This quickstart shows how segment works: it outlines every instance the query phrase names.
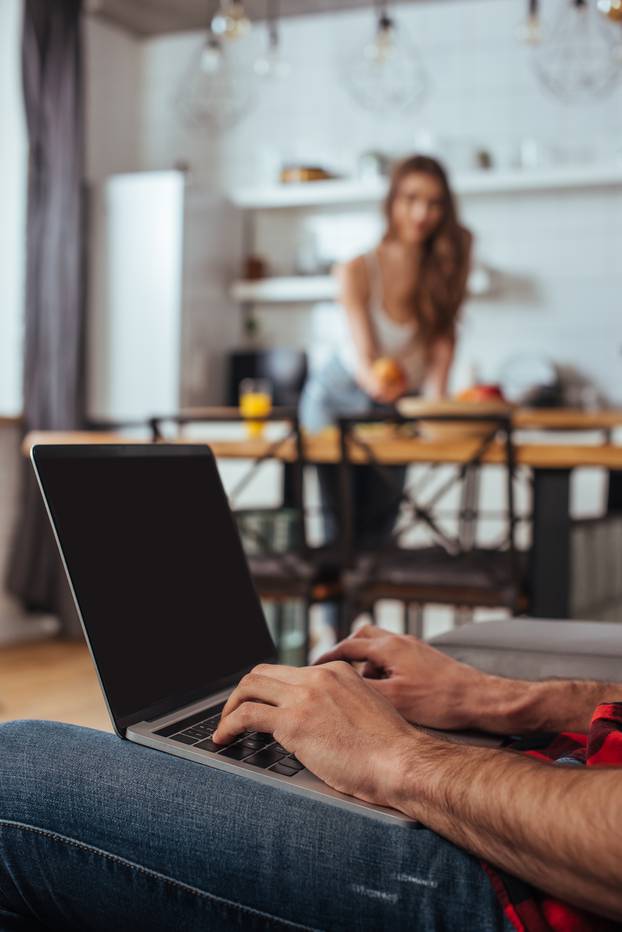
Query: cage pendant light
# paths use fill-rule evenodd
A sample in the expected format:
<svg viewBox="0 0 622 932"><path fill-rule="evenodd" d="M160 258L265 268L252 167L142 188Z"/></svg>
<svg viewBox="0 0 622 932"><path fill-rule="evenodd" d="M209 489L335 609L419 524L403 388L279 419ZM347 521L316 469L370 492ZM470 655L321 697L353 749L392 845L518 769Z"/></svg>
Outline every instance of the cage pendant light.
<svg viewBox="0 0 622 932"><path fill-rule="evenodd" d="M375 28L373 34L351 52L345 63L345 80L352 97L364 108L377 113L390 113L414 111L422 104L427 88L427 78L418 50L389 11L387 0L375 0Z"/></svg>
<svg viewBox="0 0 622 932"><path fill-rule="evenodd" d="M542 41L532 52L535 73L544 88L559 99L569 103L588 101L602 97L613 90L622 78L622 63L618 30L615 24L603 17L593 0L558 0L556 14L543 29Z"/></svg>
<svg viewBox="0 0 622 932"><path fill-rule="evenodd" d="M255 103L255 83L250 65L239 42L229 42L214 31L213 24L221 8L216 0L209 0L207 10L208 29L204 42L191 60L177 92L176 105L183 121L190 129L218 128L226 129L239 122Z"/></svg>

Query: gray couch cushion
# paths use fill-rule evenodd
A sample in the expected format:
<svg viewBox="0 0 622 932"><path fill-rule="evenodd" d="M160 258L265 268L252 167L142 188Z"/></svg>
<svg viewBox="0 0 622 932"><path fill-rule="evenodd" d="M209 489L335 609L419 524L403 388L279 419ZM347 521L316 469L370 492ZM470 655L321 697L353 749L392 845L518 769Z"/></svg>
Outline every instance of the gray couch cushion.
<svg viewBox="0 0 622 932"><path fill-rule="evenodd" d="M622 682L622 624L612 623L513 618L496 621L474 623L462 626L431 639L429 643L446 653L484 671L510 677L535 680L553 677L588 679Z"/></svg>

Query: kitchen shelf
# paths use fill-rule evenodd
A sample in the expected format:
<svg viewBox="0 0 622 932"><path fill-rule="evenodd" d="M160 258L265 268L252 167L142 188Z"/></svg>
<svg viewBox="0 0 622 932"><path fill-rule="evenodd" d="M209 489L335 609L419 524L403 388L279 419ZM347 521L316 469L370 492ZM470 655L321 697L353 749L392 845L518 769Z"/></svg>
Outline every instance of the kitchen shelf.
<svg viewBox="0 0 622 932"><path fill-rule="evenodd" d="M268 278L254 281L241 280L233 283L230 292L231 299L240 303L309 303L323 301L334 301L337 297L337 282L333 276L297 276ZM483 267L477 267L472 270L469 280L468 292L473 297L485 297L490 291L490 271Z"/></svg>
<svg viewBox="0 0 622 932"><path fill-rule="evenodd" d="M270 278L253 281L238 281L233 284L230 294L233 300L242 303L286 303L309 302L336 299L337 284L334 278L329 276L298 276Z"/></svg>
<svg viewBox="0 0 622 932"><path fill-rule="evenodd" d="M451 180L457 195L468 196L591 188L622 187L622 160L614 163L540 169L504 171L483 170L466 174L458 174ZM246 209L275 209L380 203L386 193L388 183L383 179L369 181L347 180L324 181L239 188L230 192L230 199L236 206Z"/></svg>

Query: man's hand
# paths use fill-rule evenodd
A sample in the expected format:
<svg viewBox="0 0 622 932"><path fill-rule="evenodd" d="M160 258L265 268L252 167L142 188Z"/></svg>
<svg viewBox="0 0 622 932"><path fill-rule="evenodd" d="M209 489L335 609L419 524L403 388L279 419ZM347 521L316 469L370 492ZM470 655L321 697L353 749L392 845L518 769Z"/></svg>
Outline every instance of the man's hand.
<svg viewBox="0 0 622 932"><path fill-rule="evenodd" d="M549 732L566 730L587 731L593 710L600 702L622 699L622 684L561 680L530 682L485 674L442 653L411 636L398 636L368 624L318 659L318 664L341 660L362 664L362 676L408 720L414 723L442 729L473 729L508 735L542 731Z"/></svg>
<svg viewBox="0 0 622 932"><path fill-rule="evenodd" d="M413 637L396 635L371 625L366 625L319 658L318 664L341 660L364 663L361 674L375 690L382 695L410 722L442 729L451 729L483 727L477 712L499 685L496 679L445 655Z"/></svg>
<svg viewBox="0 0 622 932"><path fill-rule="evenodd" d="M213 739L217 743L227 743L244 731L269 732L311 771L335 789L373 803L387 806L396 786L401 781L402 755L411 754L418 732L406 723L387 700L371 689L348 664L334 661L321 667L299 668L261 664L243 678L226 703Z"/></svg>

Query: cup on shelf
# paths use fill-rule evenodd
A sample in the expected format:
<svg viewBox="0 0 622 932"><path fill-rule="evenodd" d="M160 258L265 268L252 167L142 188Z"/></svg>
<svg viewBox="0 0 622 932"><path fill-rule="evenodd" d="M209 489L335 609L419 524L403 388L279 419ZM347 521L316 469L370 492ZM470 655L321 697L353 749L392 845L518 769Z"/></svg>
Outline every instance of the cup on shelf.
<svg viewBox="0 0 622 932"><path fill-rule="evenodd" d="M265 420L255 420L255 418L265 418L270 414L272 407L272 388L268 379L247 378L240 382L239 391L239 407L241 416L245 419L247 432L250 438L257 438L263 435L265 427Z"/></svg>
<svg viewBox="0 0 622 932"><path fill-rule="evenodd" d="M254 255L250 255L246 257L243 266L243 278L247 281L256 281L267 277L268 271L267 261L260 256Z"/></svg>

